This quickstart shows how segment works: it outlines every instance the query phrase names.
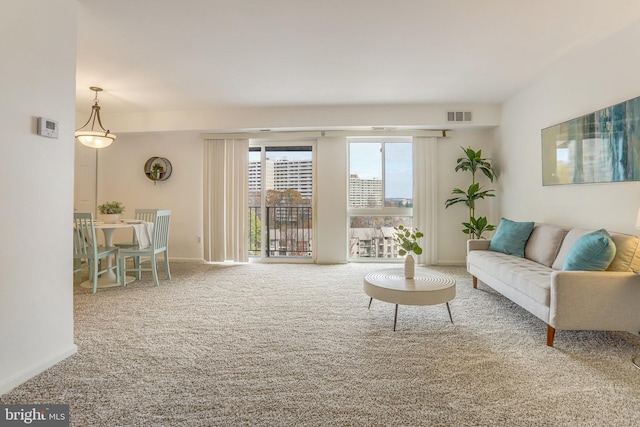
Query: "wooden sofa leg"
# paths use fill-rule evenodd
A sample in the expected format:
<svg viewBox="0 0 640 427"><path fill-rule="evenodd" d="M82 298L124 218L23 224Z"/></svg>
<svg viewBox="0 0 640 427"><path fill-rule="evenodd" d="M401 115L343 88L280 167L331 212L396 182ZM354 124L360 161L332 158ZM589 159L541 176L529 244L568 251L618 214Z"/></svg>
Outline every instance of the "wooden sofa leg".
<svg viewBox="0 0 640 427"><path fill-rule="evenodd" d="M547 346L552 347L553 347L554 339L556 330L552 327L549 324L547 327Z"/></svg>
<svg viewBox="0 0 640 427"><path fill-rule="evenodd" d="M473 276L472 275L473 287L475 289L477 289L477 281L478 281L477 277Z"/></svg>

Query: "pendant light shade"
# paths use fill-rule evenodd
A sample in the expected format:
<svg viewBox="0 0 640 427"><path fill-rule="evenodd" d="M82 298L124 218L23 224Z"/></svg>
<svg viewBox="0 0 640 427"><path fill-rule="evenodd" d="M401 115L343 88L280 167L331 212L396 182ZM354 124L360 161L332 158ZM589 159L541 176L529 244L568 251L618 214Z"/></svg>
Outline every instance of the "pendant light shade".
<svg viewBox="0 0 640 427"><path fill-rule="evenodd" d="M111 134L109 130L103 127L100 116L100 109L98 97L98 92L102 91L102 89L98 87L90 87L90 90L95 92L94 102L90 116L86 123L75 131L75 137L84 145L93 148L103 148L108 146L116 139L116 135ZM96 128L96 120L99 128Z"/></svg>

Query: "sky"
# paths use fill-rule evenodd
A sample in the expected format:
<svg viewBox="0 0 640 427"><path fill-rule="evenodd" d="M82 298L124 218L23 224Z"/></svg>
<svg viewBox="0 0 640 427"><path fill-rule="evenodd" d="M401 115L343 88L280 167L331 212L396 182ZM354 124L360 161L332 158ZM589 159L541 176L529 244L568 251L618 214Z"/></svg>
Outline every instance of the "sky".
<svg viewBox="0 0 640 427"><path fill-rule="evenodd" d="M386 176L385 187L385 198L413 198L412 145L410 142L402 143L385 143L385 172ZM382 155L380 151L381 144L377 142L350 143L350 173L356 173L361 178L381 178L382 172Z"/></svg>

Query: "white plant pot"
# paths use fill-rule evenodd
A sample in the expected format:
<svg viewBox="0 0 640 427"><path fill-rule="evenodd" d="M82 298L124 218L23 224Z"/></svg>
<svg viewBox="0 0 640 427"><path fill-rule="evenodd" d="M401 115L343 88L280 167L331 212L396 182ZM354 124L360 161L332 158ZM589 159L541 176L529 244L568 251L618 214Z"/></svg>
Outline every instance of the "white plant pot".
<svg viewBox="0 0 640 427"><path fill-rule="evenodd" d="M407 254L406 259L405 257L404 270L405 278L408 279L413 279L415 274L415 259L413 255L411 254Z"/></svg>
<svg viewBox="0 0 640 427"><path fill-rule="evenodd" d="M101 216L104 223L109 224L114 224L118 222L119 220L119 214L102 214L102 216Z"/></svg>

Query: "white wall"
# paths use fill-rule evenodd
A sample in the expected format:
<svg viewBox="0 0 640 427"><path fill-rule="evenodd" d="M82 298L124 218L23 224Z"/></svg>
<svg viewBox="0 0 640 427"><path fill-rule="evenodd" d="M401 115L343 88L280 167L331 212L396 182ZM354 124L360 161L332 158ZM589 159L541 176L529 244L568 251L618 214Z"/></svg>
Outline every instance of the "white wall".
<svg viewBox="0 0 640 427"><path fill-rule="evenodd" d="M498 199L501 215L514 220L531 220L567 226L577 226L587 228L606 228L613 231L637 234L634 225L640 202L640 182L546 186L541 185L541 129L635 97L640 95L638 80L640 73L640 56L634 42L640 39L640 22L636 22L608 39L571 54L558 63L540 79L504 104L502 125L496 135L496 148L498 164L501 174Z"/></svg>
<svg viewBox="0 0 640 427"><path fill-rule="evenodd" d="M126 208L123 217L133 218L135 208L151 208L168 209L172 210L170 233L169 254L171 259L180 259L203 260L202 243L197 240L202 237L203 199L203 141L196 132L181 132L179 133L159 133L119 135L116 141L108 147L98 151L98 180L97 203L114 200L122 201ZM172 174L168 180L155 183L147 178L144 172L144 166L149 157L165 157L172 163ZM118 230L114 237L114 242L131 240L131 230Z"/></svg>
<svg viewBox="0 0 640 427"><path fill-rule="evenodd" d="M75 91L76 0L8 0L3 2L0 18L0 56L3 62L0 70L0 136L3 152L0 158L0 204L2 208L0 259L0 395L77 351L73 341L72 234L74 149ZM39 115L59 121L60 127L59 139L50 139L36 135L36 119Z"/></svg>

